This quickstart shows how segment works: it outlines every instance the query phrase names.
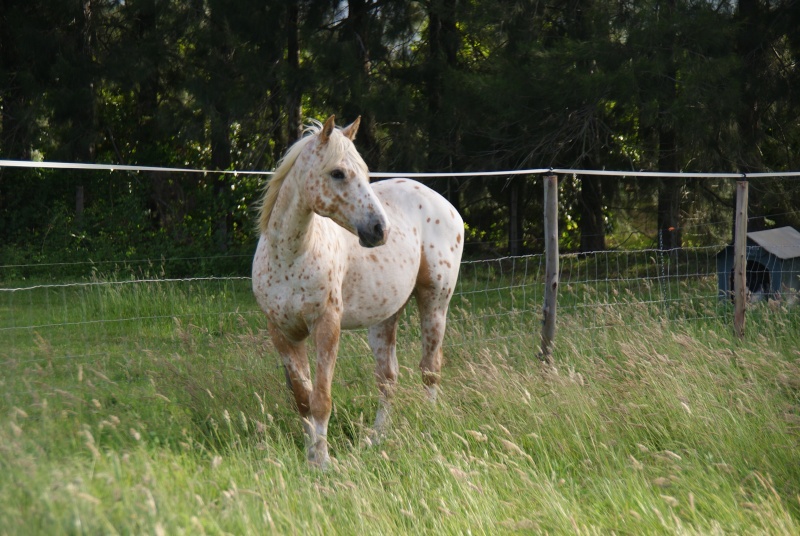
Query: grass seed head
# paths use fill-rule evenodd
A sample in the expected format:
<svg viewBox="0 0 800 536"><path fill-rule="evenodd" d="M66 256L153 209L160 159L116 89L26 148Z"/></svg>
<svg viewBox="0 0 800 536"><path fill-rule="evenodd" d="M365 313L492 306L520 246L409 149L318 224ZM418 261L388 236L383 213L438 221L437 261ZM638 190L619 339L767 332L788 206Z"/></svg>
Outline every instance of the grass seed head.
<svg viewBox="0 0 800 536"><path fill-rule="evenodd" d="M475 441L480 442L484 442L488 441L488 436L478 431L474 430L466 430L466 434L470 435Z"/></svg>
<svg viewBox="0 0 800 536"><path fill-rule="evenodd" d="M663 494L659 496L670 506L674 508L678 506L679 502L676 498L668 495L663 495Z"/></svg>

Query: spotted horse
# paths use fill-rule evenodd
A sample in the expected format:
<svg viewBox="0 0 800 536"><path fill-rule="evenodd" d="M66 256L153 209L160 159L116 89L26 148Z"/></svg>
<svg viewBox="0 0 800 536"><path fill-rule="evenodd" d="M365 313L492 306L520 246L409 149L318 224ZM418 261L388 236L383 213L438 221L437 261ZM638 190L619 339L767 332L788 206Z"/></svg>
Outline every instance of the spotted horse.
<svg viewBox="0 0 800 536"><path fill-rule="evenodd" d="M416 300L421 321L422 357L420 364L423 382L431 399L435 401L442 363L442 345L449 303L455 288L463 249L464 223L455 208L440 195L417 181L400 178L370 184L368 168L353 143L361 118L342 129L335 127L333 115L323 124L315 122L306 129L305 135L288 150L265 189L260 208L259 221L260 236L252 267L253 291L268 320L268 331L283 363L302 420L309 464L323 468L330 462L327 433L332 404L331 389L341 330L368 328L368 340L376 361L375 375L380 394L374 429L379 433L385 428L398 375L396 340L399 315L413 294ZM315 373L312 381L304 340L312 336L316 348Z"/></svg>

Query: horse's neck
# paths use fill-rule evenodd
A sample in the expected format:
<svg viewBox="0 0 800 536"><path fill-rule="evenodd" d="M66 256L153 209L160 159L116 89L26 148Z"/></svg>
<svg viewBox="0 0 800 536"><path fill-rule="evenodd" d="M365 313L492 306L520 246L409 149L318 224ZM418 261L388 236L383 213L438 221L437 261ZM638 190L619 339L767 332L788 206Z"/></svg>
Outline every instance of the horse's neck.
<svg viewBox="0 0 800 536"><path fill-rule="evenodd" d="M295 170L291 170L282 185L271 214L267 230L267 236L271 246L280 257L287 258L295 258L307 251L311 246L311 239L313 235L314 213L305 202Z"/></svg>

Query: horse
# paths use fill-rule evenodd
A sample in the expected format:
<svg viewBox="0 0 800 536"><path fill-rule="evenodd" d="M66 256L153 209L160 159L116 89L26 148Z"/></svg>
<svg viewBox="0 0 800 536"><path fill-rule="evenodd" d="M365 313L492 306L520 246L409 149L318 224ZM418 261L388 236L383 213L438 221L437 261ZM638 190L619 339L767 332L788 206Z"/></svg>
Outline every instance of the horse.
<svg viewBox="0 0 800 536"><path fill-rule="evenodd" d="M387 422L398 373L396 338L399 316L413 294L416 300L421 321L422 357L419 365L427 395L435 403L443 358L442 347L448 307L456 285L463 248L464 224L456 209L438 193L416 181L400 178L370 183L368 167L353 144L361 117L345 128L336 127L332 115L323 124L314 121L281 159L261 198L258 219L259 239L252 266L252 288L257 301L266 316L269 334L282 362L303 426L308 464L324 469L330 462L327 433L332 404L331 389L341 330L368 328L368 342L376 361L374 374L379 390L379 404L373 429L379 438ZM315 374L312 383L305 342L311 336L316 348Z"/></svg>

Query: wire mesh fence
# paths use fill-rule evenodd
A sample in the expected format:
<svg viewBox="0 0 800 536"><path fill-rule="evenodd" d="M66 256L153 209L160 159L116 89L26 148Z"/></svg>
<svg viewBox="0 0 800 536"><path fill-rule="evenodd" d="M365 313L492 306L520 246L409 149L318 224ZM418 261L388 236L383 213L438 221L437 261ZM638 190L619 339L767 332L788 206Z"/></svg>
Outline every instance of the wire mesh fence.
<svg viewBox="0 0 800 536"><path fill-rule="evenodd" d="M0 292L0 363L7 370L21 367L40 368L79 361L90 366L94 360L117 359L124 361L148 353L168 355L191 346L193 336L201 337L212 347L247 333L266 340L266 322L253 297L248 276L180 278L122 276L118 273L77 282L5 285ZM616 326L645 323L718 321L727 325L732 311L731 301L720 290L719 258L728 250L720 246L674 250L611 251L562 255L559 298L559 329L601 332ZM510 345L534 360L540 327L544 280L544 255L529 255L462 262L459 283L451 304L447 344L449 351L501 344ZM364 330L343 336L341 358L369 356ZM415 306L408 306L401 321L399 339L419 344ZM800 307L791 305L798 297L788 289L784 295L759 296L761 303L751 307L784 307L800 315Z"/></svg>
<svg viewBox="0 0 800 536"><path fill-rule="evenodd" d="M0 365L7 371L0 384L14 375L41 382L48 369L60 367L76 373L89 368L118 371L118 379L128 378L152 356L165 359L191 351L224 358L231 350L278 361L266 334L266 321L252 294L248 269L251 259L249 242L220 256L177 255L173 258L126 258L118 260L24 264L52 238L50 232L68 221L54 217L37 244L25 249L25 254L0 265ZM560 255L557 346L572 333L581 332L581 344L602 348L608 330L690 322L713 325L713 329L730 329L733 317L730 289L731 248L723 243L731 224L724 206L714 221L706 211L700 220L684 219L684 243L718 245L672 249L621 249ZM545 279L545 255L533 254L464 260L449 314L444 354L516 355L519 360L535 362L539 351ZM794 318L800 314L796 289L800 288L800 254L783 265L749 263L752 311L781 309ZM35 167L72 167L96 174L106 169L110 199L124 198L137 183L140 172L169 172L176 184L190 176L205 184L207 171L32 163ZM530 176L554 172L573 179L567 187L579 190L583 175L610 175L627 182L633 176L645 181L657 178L741 178L740 174L669 174L602 171L533 169L504 172L448 174L450 178ZM419 355L420 337L415 306L405 307L398 335L398 354ZM344 333L340 345L339 359L369 359L366 330ZM169 232L138 239L128 253L176 250ZM203 222L199 227L172 229L190 237L203 228L209 246L212 241L208 213L185 213L184 221ZM510 236L507 248L497 241L465 244L470 256L488 255L490 251L512 251ZM636 229L654 231L653 214L631 214L631 235ZM755 175L751 178L783 177L783 193L797 189L797 173ZM637 207L646 188L627 183ZM123 224L118 236L133 235L133 223L119 217ZM254 177L236 192L249 189L258 190L262 178ZM793 213L773 213L774 220L788 221ZM247 202L241 201L241 216L249 222ZM243 224L238 232L252 240L250 228ZM446 176L439 174L417 174L420 178ZM537 235L539 227L528 229L528 236ZM28 164L2 161L1 166ZM376 172L376 178L398 175ZM90 251L83 243L77 251ZM240 178L235 171L226 176ZM37 257L47 258L42 249ZM150 249L141 246L154 241Z"/></svg>

